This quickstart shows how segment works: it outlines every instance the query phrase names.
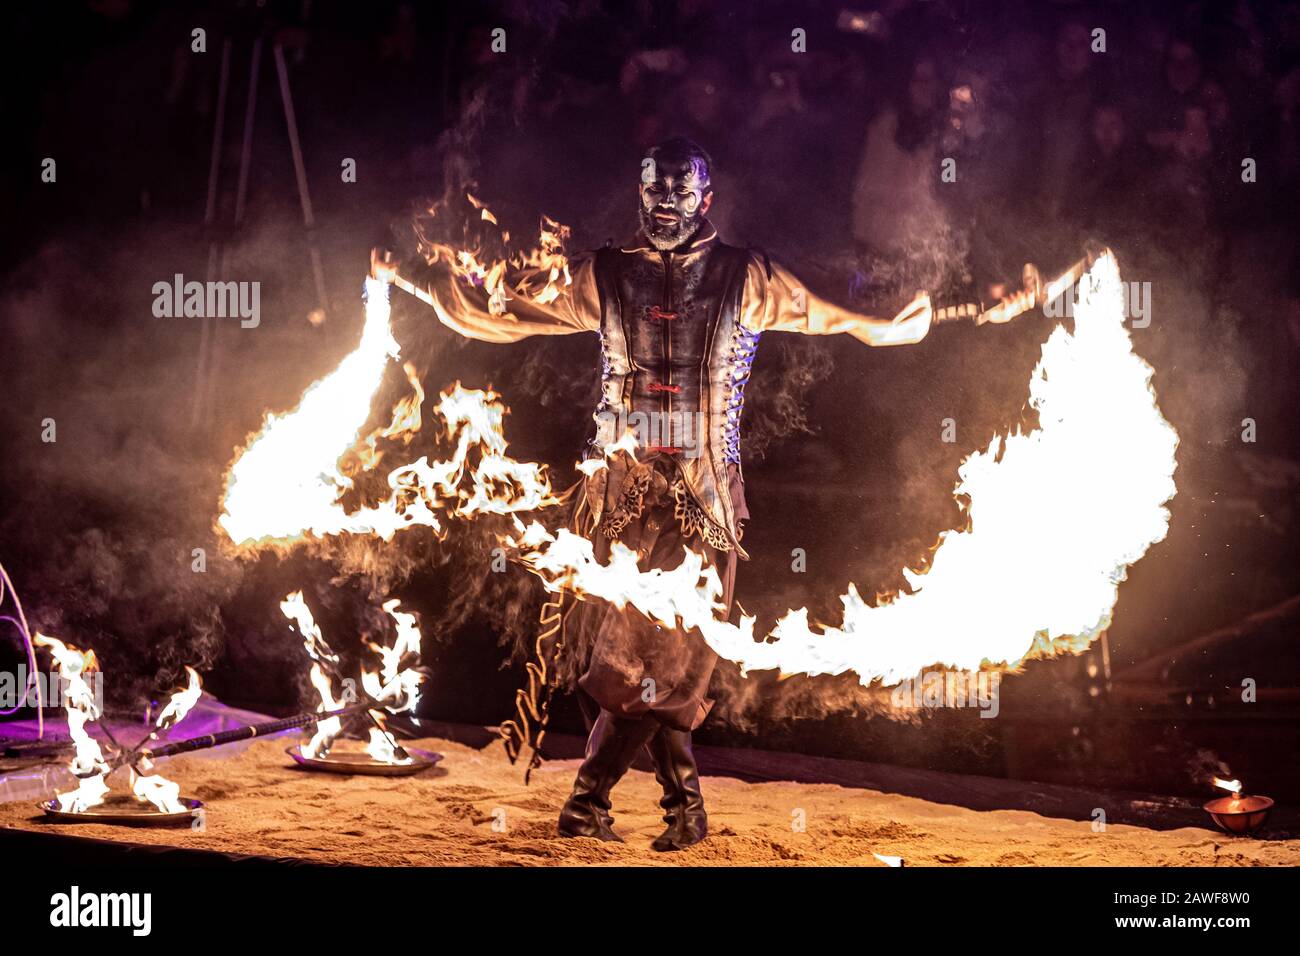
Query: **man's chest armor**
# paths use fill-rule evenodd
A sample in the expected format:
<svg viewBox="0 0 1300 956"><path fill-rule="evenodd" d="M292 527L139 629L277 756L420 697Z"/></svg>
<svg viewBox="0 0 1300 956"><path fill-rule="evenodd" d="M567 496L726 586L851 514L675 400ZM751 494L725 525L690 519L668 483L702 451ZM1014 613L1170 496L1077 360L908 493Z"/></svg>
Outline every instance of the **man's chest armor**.
<svg viewBox="0 0 1300 956"><path fill-rule="evenodd" d="M631 432L639 449L668 450L674 455L684 486L680 517L697 514L704 538L717 548L734 547L741 556L729 468L740 463L739 428L744 392L758 336L741 327L740 320L751 256L750 250L727 246L714 237L683 253L664 254L645 247L623 250L608 248L596 252L595 270L601 310L602 389L595 415L596 437L590 442L598 455ZM608 489L609 468L591 473L595 499L604 509L606 493L621 495L623 488Z"/></svg>
<svg viewBox="0 0 1300 956"><path fill-rule="evenodd" d="M664 413L702 411L709 382L709 362L720 317L734 295L735 263L728 247L719 245L697 253L621 252L612 257L609 288L615 301L607 303L607 318L620 322L627 353L628 373L623 394L633 411Z"/></svg>

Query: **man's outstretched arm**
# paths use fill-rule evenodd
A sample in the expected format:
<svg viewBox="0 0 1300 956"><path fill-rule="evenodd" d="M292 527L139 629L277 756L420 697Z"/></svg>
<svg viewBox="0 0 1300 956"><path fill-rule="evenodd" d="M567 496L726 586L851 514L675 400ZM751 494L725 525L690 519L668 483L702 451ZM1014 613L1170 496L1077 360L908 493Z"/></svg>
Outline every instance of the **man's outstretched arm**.
<svg viewBox="0 0 1300 956"><path fill-rule="evenodd" d="M1034 265L1025 264L1022 289L1008 293L1003 285L989 288L995 303L987 308L969 300L936 309L928 292L919 292L890 317L863 314L839 306L810 293L791 272L778 265L752 257L747 277L743 324L753 331L777 330L823 335L845 332L872 346L914 344L925 337L933 323L957 320L972 320L978 324L1004 324L1057 296L1079 279L1098 253L1093 253L1070 267L1057 278L1045 284Z"/></svg>
<svg viewBox="0 0 1300 956"><path fill-rule="evenodd" d="M747 277L742 324L754 331L786 331L817 335L847 333L872 346L901 345L919 342L928 332L933 317L929 294L921 292L893 316L871 316L842 307L812 294L789 270L756 257L750 263Z"/></svg>
<svg viewBox="0 0 1300 956"><path fill-rule="evenodd" d="M592 256L579 256L570 260L567 280L563 274L552 277L550 268L512 270L494 296L484 286L475 286L442 264L409 276L384 259L382 249L372 251L372 274L402 287L430 305L443 325L464 336L493 343L510 343L534 335L555 335L598 330L600 312Z"/></svg>

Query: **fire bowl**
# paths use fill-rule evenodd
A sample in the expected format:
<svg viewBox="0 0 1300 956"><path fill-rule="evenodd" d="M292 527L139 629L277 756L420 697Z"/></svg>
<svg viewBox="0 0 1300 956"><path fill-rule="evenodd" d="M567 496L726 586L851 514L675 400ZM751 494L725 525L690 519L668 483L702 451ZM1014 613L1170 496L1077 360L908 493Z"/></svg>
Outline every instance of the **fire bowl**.
<svg viewBox="0 0 1300 956"><path fill-rule="evenodd" d="M1204 804L1204 809L1218 826L1226 832L1235 835L1245 835L1254 831L1264 824L1274 803L1270 797L1248 795L1237 797L1223 797L1212 800Z"/></svg>
<svg viewBox="0 0 1300 956"><path fill-rule="evenodd" d="M393 764L377 761L364 752L332 751L324 757L308 757L302 754L300 746L296 745L286 749L286 753L303 768L314 771L349 775L410 776L428 769L442 759L442 754L404 747L411 760L408 764Z"/></svg>
<svg viewBox="0 0 1300 956"><path fill-rule="evenodd" d="M189 826L197 813L204 805L196 799L181 798L179 802L187 808L183 811L172 813L162 812L149 803L140 801L131 796L123 794L113 794L105 798L104 802L81 812L60 811L56 798L36 804L46 815L50 822L62 824L99 824L133 826Z"/></svg>

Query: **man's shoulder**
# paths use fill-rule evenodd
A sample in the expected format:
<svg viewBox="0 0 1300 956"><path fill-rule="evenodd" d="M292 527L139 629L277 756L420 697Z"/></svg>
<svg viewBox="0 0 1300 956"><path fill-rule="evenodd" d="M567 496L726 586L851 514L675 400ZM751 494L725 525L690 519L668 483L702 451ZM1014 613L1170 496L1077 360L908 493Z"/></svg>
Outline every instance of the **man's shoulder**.
<svg viewBox="0 0 1300 956"><path fill-rule="evenodd" d="M772 279L772 263L766 251L756 246L727 246L738 259L743 259L745 267L757 271L766 279Z"/></svg>

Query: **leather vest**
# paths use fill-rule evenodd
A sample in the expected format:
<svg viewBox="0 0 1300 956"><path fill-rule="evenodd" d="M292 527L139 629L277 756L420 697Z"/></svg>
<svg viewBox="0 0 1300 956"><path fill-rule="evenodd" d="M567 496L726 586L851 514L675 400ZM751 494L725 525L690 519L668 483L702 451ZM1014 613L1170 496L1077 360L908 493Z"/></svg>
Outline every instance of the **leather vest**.
<svg viewBox="0 0 1300 956"><path fill-rule="evenodd" d="M714 233L708 240L666 253L644 245L629 249L604 248L596 253L595 272L601 307L602 396L594 416L598 425L591 455L601 455L606 444L621 438L629 426L637 435L640 452L666 451L673 454L693 500L743 558L729 487L728 465L740 463L740 416L758 336L738 325L751 251L723 244Z"/></svg>

